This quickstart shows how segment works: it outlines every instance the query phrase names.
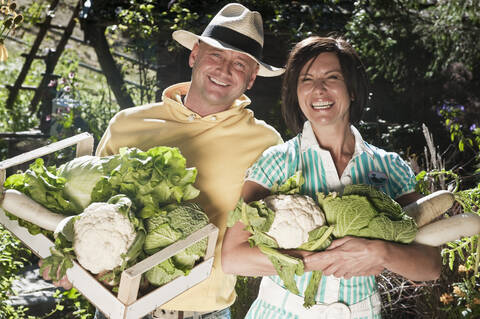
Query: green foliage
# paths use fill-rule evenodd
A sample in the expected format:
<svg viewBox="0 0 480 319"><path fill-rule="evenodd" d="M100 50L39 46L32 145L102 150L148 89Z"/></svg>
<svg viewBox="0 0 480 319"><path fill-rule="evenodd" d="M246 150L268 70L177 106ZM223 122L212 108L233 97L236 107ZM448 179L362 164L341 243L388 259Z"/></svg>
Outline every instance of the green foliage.
<svg viewBox="0 0 480 319"><path fill-rule="evenodd" d="M62 109L62 112L50 115L51 121L55 120L59 127L51 138L53 142L59 140L84 132L90 132L94 137L95 141L99 141L105 130L109 121L119 109L117 104L112 95L104 76L95 73L87 72L79 69L79 57L77 53L74 49L66 49L55 69L55 73L59 75L60 79L56 82L51 84L56 88L58 98L63 97L73 100L73 106Z"/></svg>
<svg viewBox="0 0 480 319"><path fill-rule="evenodd" d="M478 318L480 315L480 293L479 291L480 285L474 281L470 280L468 270L461 271L466 274L462 281L451 285L451 291L443 293L439 300L445 305L440 309L447 314L447 318ZM465 266L461 265L464 269Z"/></svg>
<svg viewBox="0 0 480 319"><path fill-rule="evenodd" d="M478 123L476 117L473 117L465 111L465 107L463 105L459 105L444 103L440 109L439 107L438 113L442 118L444 127L449 130L451 143L455 143L459 151L469 153L469 155L477 156L478 161L480 158L477 154L480 150L480 127L476 127Z"/></svg>
<svg viewBox="0 0 480 319"><path fill-rule="evenodd" d="M23 13L24 19L24 24L32 26L43 21L46 12L49 5L48 1L44 0L38 0L26 5L21 4L19 10Z"/></svg>
<svg viewBox="0 0 480 319"><path fill-rule="evenodd" d="M392 81L399 90L410 85L407 83L413 79L431 78L437 76L453 62L460 62L466 65L468 69L472 70L476 64L480 51L480 46L470 45L477 38L480 31L480 18L479 14L480 4L476 1L420 1L404 0L382 1L378 0L370 1L356 1L352 18L348 23L346 27L348 31L346 36L354 42L356 48L367 63L369 72L373 79L379 76Z"/></svg>
<svg viewBox="0 0 480 319"><path fill-rule="evenodd" d="M0 88L0 132L11 132L24 131L36 126L39 122L37 117L31 115L30 108L30 101L33 97L32 92L24 91L16 99L14 108L10 109L5 109L5 103L8 97L8 89L4 88ZM15 51L10 50L10 55L8 64L0 64L0 79L9 79L6 81L2 81L1 85L12 84L22 67L23 59L16 54ZM42 65L36 61L32 64L32 69L25 79L25 85L29 85L33 86L38 84L40 75L42 71Z"/></svg>
<svg viewBox="0 0 480 319"><path fill-rule="evenodd" d="M17 273L28 263L28 258L31 253L28 249L24 248L21 243L0 225L0 314L5 315L9 318L21 318L26 309L15 309L6 302L9 296L14 293L12 290L12 283L15 278Z"/></svg>
<svg viewBox="0 0 480 319"><path fill-rule="evenodd" d="M232 318L236 319L240 319L245 318L247 312L257 295L259 286L260 285L261 277L253 277L237 276L237 279L235 289L237 294L237 298L235 302L231 307L231 312Z"/></svg>

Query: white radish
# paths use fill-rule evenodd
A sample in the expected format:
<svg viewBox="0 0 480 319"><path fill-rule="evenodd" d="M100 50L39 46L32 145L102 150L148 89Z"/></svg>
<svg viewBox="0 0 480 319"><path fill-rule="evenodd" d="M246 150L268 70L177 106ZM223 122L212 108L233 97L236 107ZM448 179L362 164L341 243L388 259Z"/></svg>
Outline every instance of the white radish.
<svg viewBox="0 0 480 319"><path fill-rule="evenodd" d="M53 213L27 196L16 190L10 189L3 192L3 199L1 202L1 207L10 213L22 219L30 222L44 229L51 231L55 231L60 222L68 216Z"/></svg>
<svg viewBox="0 0 480 319"><path fill-rule="evenodd" d="M419 199L403 208L407 215L413 218L417 224L419 228L429 223L437 217L444 213L451 208L455 201L455 197L452 192L444 190L440 190Z"/></svg>
<svg viewBox="0 0 480 319"><path fill-rule="evenodd" d="M463 213L465 214L460 214L431 223L420 228L417 233L414 242L425 245L437 247L449 242L465 237L469 237L475 235L480 234L480 216L473 213Z"/></svg>

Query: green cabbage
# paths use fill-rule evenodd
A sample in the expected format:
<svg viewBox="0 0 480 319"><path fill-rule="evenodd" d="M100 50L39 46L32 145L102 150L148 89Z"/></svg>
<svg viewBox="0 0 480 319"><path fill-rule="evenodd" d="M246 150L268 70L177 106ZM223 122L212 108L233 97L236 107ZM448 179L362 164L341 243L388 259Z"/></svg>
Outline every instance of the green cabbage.
<svg viewBox="0 0 480 319"><path fill-rule="evenodd" d="M165 247L181 239L184 239L194 232L202 228L208 224L208 218L198 205L189 203L167 205L163 210L156 211L154 215L146 220L147 233L144 245L144 249L147 254L153 254ZM146 272L146 277L149 282L155 285L160 286L182 275L187 275L199 259L205 255L207 246L207 239L205 238L180 252Z"/></svg>
<svg viewBox="0 0 480 319"><path fill-rule="evenodd" d="M119 163L118 156L96 157L98 156L83 156L74 159L60 166L57 172L60 177L64 178L66 182L64 188L65 196L75 203L82 210L86 208L92 201L92 192L95 186L103 176L108 175L110 171L116 167Z"/></svg>
<svg viewBox="0 0 480 319"><path fill-rule="evenodd" d="M411 243L416 236L417 228L415 221L410 217L404 213L400 205L384 193L374 188L373 186L361 184L362 185L347 185L344 190L342 195L340 196L335 193L331 193L327 195L320 193L317 194L319 204L325 213L329 225L334 225L333 236L336 238L341 238L348 235L367 238L380 239L402 243Z"/></svg>

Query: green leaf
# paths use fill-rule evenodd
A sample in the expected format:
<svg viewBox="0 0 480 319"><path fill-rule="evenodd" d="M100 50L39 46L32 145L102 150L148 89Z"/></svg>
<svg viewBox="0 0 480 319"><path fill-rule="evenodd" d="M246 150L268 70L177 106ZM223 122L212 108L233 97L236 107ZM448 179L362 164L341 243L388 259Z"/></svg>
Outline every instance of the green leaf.
<svg viewBox="0 0 480 319"><path fill-rule="evenodd" d="M317 228L309 232L309 240L305 243L301 245L298 249L302 250L313 251L317 251L326 249L332 243L331 235L334 229L334 226L326 226L326 225Z"/></svg>
<svg viewBox="0 0 480 319"><path fill-rule="evenodd" d="M316 304L315 299L316 293L318 290L322 275L322 271L312 271L312 276L305 290L304 295L304 302L303 306L306 308L310 308L312 306Z"/></svg>
<svg viewBox="0 0 480 319"><path fill-rule="evenodd" d="M272 263L276 270L279 276L282 280L284 284L286 289L295 294L299 294L299 291L294 279L295 275L299 276L303 275L304 271L304 266L302 260L291 256L280 253L276 249L268 247L263 245L258 245L259 249L267 256Z"/></svg>
<svg viewBox="0 0 480 319"><path fill-rule="evenodd" d="M464 150L464 140L462 139L460 139L458 143L458 147L461 152L465 151Z"/></svg>

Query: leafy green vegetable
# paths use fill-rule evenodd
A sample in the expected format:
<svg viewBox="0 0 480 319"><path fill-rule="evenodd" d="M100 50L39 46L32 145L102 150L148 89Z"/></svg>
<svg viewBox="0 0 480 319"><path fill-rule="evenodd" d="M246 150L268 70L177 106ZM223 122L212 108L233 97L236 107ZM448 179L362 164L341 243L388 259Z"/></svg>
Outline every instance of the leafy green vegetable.
<svg viewBox="0 0 480 319"><path fill-rule="evenodd" d="M277 249L271 248L261 244L257 247L259 247L260 251L266 255L272 263L277 271L280 277L283 281L286 288L290 291L296 294L299 294L299 291L297 287L294 278L295 274L296 275L300 276L304 274L304 265L301 259L288 255L280 253Z"/></svg>
<svg viewBox="0 0 480 319"><path fill-rule="evenodd" d="M92 202L91 194L95 186L102 177L102 176L107 175L119 164L119 160L118 156L97 157L98 156L83 156L74 159L60 166L57 173L60 177L64 178L66 182L64 188L65 196L69 198L79 207L83 210Z"/></svg>
<svg viewBox="0 0 480 319"><path fill-rule="evenodd" d="M196 168L187 168L185 159L177 148L160 146L152 148L144 152L134 148L124 148L120 150L118 166L100 180L93 189L92 196L92 201L103 201L116 194L124 194L131 198L138 210L138 215L143 218L147 218L153 215L160 206L170 203L178 203L192 199L198 196L199 190L193 186L197 173Z"/></svg>
<svg viewBox="0 0 480 319"><path fill-rule="evenodd" d="M81 216L83 211L93 207L103 214L107 214L107 209L103 210L97 205L115 204L119 213L125 214L136 231L135 239L123 257L124 263L107 273L102 274L102 278L113 279L114 283L123 269L144 257L145 253L152 254L178 240L185 238L190 234L208 224L208 219L198 206L184 203L198 196L199 192L193 185L197 175L197 168L187 168L185 159L177 148L158 146L145 151L134 148L121 148L119 154L104 157L88 156L79 157L58 167L45 167L42 159L37 159L25 172L10 176L5 183L5 187L19 190L53 212L74 216L61 223L55 239L55 246L50 257L44 260L43 268L51 266L51 278L60 279L75 259L74 239L74 226ZM154 284L161 285L174 275L187 274L201 257L205 255L207 239L203 239L151 270L148 276ZM38 226L20 220L33 234L41 231ZM56 269L60 269L60 273L54 273Z"/></svg>
<svg viewBox="0 0 480 319"><path fill-rule="evenodd" d="M15 189L25 194L34 200L53 212L66 215L73 215L81 212L83 210L76 205L72 200L68 199L64 192L64 188L67 181L65 178L58 176L57 169L53 166L45 168L43 159L37 158L24 173L13 174L6 179L4 186L7 189Z"/></svg>
<svg viewBox="0 0 480 319"><path fill-rule="evenodd" d="M171 258L169 258L146 272L145 276L148 281L158 286L161 286L181 276L186 275L186 273L180 269L176 267Z"/></svg>
<svg viewBox="0 0 480 319"><path fill-rule="evenodd" d="M208 224L208 218L198 205L189 203L167 205L164 209L159 210L151 217L146 219L147 233L145 240L144 249L147 254L153 254L172 243L185 238ZM207 246L207 240L206 238L190 246L146 272L146 278L150 283L160 286L173 279L182 275L187 275L199 259L205 255Z"/></svg>
<svg viewBox="0 0 480 319"><path fill-rule="evenodd" d="M258 246L261 252L265 254L272 263L287 289L293 293L300 294L294 279L295 274L301 276L304 272L304 265L301 259L280 252L279 238L273 238L269 233L276 218L299 219L299 228L293 228L296 224L287 222L280 232L284 236L292 236L304 231L311 226L307 221L318 219L324 223L325 219L319 207L307 196L298 194L304 181L300 170L281 185L274 185L271 192L275 194L263 199L246 204L241 197L234 210L229 213L227 226L232 227L238 220L245 225L245 229L252 234L248 239L250 246ZM334 226L328 226L321 223L308 231L308 235L304 242L298 245L297 249L312 251L323 250L331 244ZM313 306L315 296L321 276L321 271L316 271L313 278L309 283L305 291L305 307ZM274 202L283 204L282 210L288 210L285 216L279 209L275 211L266 204ZM307 210L301 215L294 215L302 210Z"/></svg>
<svg viewBox="0 0 480 319"><path fill-rule="evenodd" d="M37 159L24 173L20 173L9 176L4 184L5 189L17 189L53 212L68 215L77 215L92 202L106 202L112 197L118 194L125 194L133 201L135 214L143 219L150 216L160 207L170 203L178 203L192 199L198 196L199 190L193 186L197 173L196 168L186 168L186 160L181 154L178 148L159 146L150 149L144 152L136 148L122 148L117 155L103 157L87 156L76 158L58 167L53 166L46 168L41 158ZM38 226L23 221L31 233L35 234L40 232Z"/></svg>
<svg viewBox="0 0 480 319"><path fill-rule="evenodd" d="M328 224L334 226L333 234L335 238L340 238L348 235L369 238L374 238L403 243L409 243L414 240L417 231L417 227L413 219L404 213L400 205L384 193L369 185L347 185L344 190L341 196L335 193L331 193L327 195L321 193L317 193L318 203L325 213Z"/></svg>
<svg viewBox="0 0 480 319"><path fill-rule="evenodd" d="M384 193L369 185L347 185L341 196L336 193L325 194L317 193L318 204L325 214L327 223L309 231L307 240L300 245L296 249L312 251L320 251L326 249L331 243L334 238L341 238L348 235L369 238L374 238L403 243L411 243L415 237L417 230L414 220L404 213L400 205ZM263 253L268 256L287 289L293 293L300 294L294 280L294 274L303 275L303 262L299 259L279 252L279 239L268 235L277 217L277 210L270 209L266 204L271 195L263 200L253 202L246 204L243 199L239 200L234 210L229 215L227 226L232 227L238 220L245 225L245 229L252 234L248 239L251 246L258 246ZM277 196L286 196L281 194L288 194L288 196L297 196L304 181L300 170L281 185L274 185L271 192ZM315 304L315 297L321 278L321 271L313 271L312 276L304 292L305 299L304 306L308 308ZM297 208L289 208L296 211L309 207L307 203L301 201L296 204ZM281 236L288 236L292 239L293 231L285 231ZM298 228L295 232L303 232L303 229ZM292 214L292 219L296 218L295 214Z"/></svg>

